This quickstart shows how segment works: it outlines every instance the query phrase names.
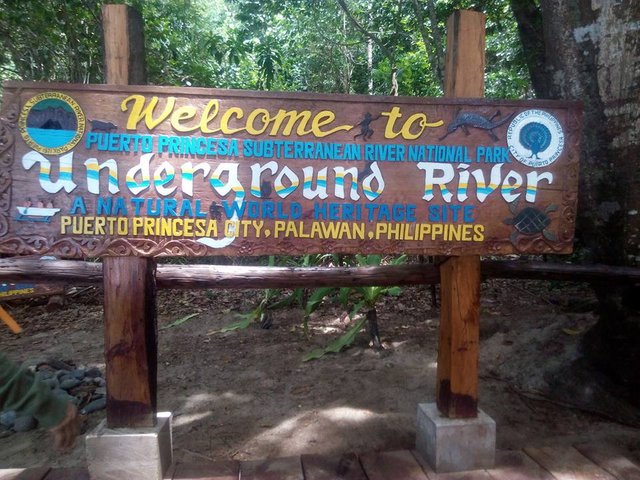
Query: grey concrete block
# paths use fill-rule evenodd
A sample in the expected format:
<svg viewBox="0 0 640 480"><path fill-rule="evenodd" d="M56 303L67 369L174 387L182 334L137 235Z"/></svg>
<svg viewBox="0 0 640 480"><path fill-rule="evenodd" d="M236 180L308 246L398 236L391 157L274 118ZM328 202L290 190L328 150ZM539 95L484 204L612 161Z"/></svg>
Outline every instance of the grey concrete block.
<svg viewBox="0 0 640 480"><path fill-rule="evenodd" d="M149 480L162 480L164 474L172 464L172 447L171 414L167 412L158 412L157 417L157 423L155 427L143 428L126 428L110 429L106 427L106 420L102 421L93 432L86 436L86 450L88 467L92 480L120 480L124 479Z"/></svg>
<svg viewBox="0 0 640 480"><path fill-rule="evenodd" d="M471 419L451 419L441 416L435 403L418 404L417 424L416 449L429 463L436 473L445 473L490 468L494 467L495 455L496 424L494 420L479 409L477 418Z"/></svg>

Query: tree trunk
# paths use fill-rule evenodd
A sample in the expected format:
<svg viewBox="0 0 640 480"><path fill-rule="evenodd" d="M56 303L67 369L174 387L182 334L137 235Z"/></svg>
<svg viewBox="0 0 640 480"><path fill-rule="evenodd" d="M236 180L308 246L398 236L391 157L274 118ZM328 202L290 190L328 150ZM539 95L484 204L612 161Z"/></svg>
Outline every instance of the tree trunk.
<svg viewBox="0 0 640 480"><path fill-rule="evenodd" d="M579 254L588 261L620 265L637 265L640 261L640 171L640 78L637 73L640 69L640 3L636 0L541 0L538 10L534 0L510 0L527 56L537 97L583 100L584 108L577 234ZM640 340L639 289L634 285L618 288L602 284L594 284L600 303L600 321L584 339L585 352L595 364L629 387L630 392L640 392L640 350L636 347ZM636 393L635 403L640 403L640 394Z"/></svg>

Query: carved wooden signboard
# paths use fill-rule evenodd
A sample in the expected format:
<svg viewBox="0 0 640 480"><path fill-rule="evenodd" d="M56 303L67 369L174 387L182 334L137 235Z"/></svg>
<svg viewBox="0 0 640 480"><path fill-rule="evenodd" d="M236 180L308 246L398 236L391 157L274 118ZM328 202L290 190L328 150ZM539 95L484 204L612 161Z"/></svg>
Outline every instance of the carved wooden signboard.
<svg viewBox="0 0 640 480"><path fill-rule="evenodd" d="M580 108L573 103L542 101L498 101L292 94L163 87L6 83L0 129L0 254L54 254L65 258L108 255L247 255L331 252L455 254L568 253L572 249L577 193Z"/></svg>

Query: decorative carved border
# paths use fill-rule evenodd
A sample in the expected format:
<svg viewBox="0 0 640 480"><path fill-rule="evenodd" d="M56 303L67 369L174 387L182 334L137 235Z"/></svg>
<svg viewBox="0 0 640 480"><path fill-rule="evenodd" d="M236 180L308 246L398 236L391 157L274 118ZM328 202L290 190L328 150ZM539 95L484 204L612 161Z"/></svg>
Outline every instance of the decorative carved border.
<svg viewBox="0 0 640 480"><path fill-rule="evenodd" d="M10 168L14 159L14 148L15 138L14 133L20 110L20 92L18 91L12 98L7 101L5 108L0 116L0 237L6 235L9 229L9 221L11 198L11 179Z"/></svg>

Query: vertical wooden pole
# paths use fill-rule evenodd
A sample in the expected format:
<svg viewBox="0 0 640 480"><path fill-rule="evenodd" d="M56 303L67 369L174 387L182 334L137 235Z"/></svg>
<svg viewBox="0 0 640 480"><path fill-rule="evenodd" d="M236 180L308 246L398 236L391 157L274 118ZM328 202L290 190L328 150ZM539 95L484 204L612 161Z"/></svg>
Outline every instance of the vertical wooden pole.
<svg viewBox="0 0 640 480"><path fill-rule="evenodd" d="M110 428L150 426L155 426L157 403L157 341L155 311L155 263L152 259L136 257L105 257L103 267L104 285L105 345L107 392L107 423Z"/></svg>
<svg viewBox="0 0 640 480"><path fill-rule="evenodd" d="M102 8L102 19L104 46L105 74L106 83L122 85L132 84L134 85L146 83L146 75L144 49L144 34L142 17L138 11L124 4L112 5L105 4Z"/></svg>
<svg viewBox="0 0 640 480"><path fill-rule="evenodd" d="M475 256L448 257L441 265L441 304L437 378L437 406L442 415L451 418L472 418L477 416L478 390L478 366L480 277L480 256ZM479 12L467 11L457 11L449 17L447 24L447 48L445 68L445 97L481 97L484 93L485 37L485 15Z"/></svg>
<svg viewBox="0 0 640 480"><path fill-rule="evenodd" d="M156 422L157 404L157 328L155 312L155 261L150 258L126 257L104 257L103 262L106 374L107 384L107 427L112 428L154 426ZM144 57L142 29L142 17L133 9L125 5L104 5L102 10L105 52L106 83L125 85L144 82Z"/></svg>

